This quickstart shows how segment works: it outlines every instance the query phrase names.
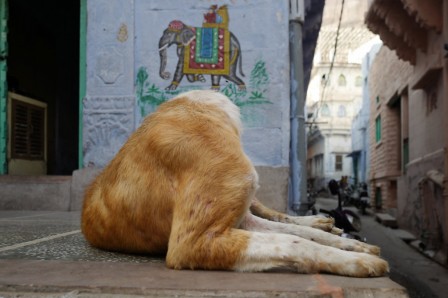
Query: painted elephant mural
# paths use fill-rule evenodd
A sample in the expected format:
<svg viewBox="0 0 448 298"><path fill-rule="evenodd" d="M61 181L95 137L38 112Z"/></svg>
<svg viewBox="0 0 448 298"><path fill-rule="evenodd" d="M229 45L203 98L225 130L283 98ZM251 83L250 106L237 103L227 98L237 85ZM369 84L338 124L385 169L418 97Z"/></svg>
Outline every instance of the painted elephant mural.
<svg viewBox="0 0 448 298"><path fill-rule="evenodd" d="M220 89L220 81L222 77L236 84L239 90L245 90L246 86L244 82L237 74L237 69L240 75L244 77L242 69L242 60L240 43L233 33L228 30L228 23L229 19L226 5L219 7L213 5L208 13L204 14L204 21L202 27L191 27L178 20L171 21L163 33L159 40L159 45L160 65L159 74L162 79L169 80L172 74L166 70L167 62L167 49L173 45L177 45L177 50L178 62L171 83L165 90L175 90L185 75L189 82L205 82L204 75L210 75L213 89Z"/></svg>

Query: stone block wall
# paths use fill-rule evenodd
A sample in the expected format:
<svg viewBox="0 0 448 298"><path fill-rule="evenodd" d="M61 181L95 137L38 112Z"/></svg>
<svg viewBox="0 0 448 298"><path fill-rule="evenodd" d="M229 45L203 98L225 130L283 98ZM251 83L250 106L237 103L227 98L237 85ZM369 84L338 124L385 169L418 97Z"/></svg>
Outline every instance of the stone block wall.
<svg viewBox="0 0 448 298"><path fill-rule="evenodd" d="M370 153L370 180L372 192L372 200L374 200L377 190L381 189L382 204L381 209L392 209L396 208L397 194L396 179L401 175L401 164L402 160L401 151L401 126L400 109L395 102L394 102L407 87L409 78L413 68L409 63L399 60L394 52L383 46L377 54L370 70L369 78L370 108L371 114L369 123L370 137L369 135ZM381 139L378 143L376 140L376 118L381 116ZM372 202L374 206L376 202Z"/></svg>

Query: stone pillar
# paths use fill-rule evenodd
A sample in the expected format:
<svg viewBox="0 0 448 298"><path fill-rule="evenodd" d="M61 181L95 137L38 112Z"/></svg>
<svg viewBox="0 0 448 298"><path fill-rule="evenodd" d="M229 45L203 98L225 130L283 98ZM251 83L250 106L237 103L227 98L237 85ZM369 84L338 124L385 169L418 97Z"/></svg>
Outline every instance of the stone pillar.
<svg viewBox="0 0 448 298"><path fill-rule="evenodd" d="M89 0L87 4L88 17L87 22L87 85L86 96L83 101L83 167L91 166L100 167L105 166L121 147L135 127L134 108L135 104L134 83L134 1L108 0Z"/></svg>
<svg viewBox="0 0 448 298"><path fill-rule="evenodd" d="M448 117L444 117L444 136L445 140L444 153L444 179L443 183L444 213L444 227L445 227L443 236L444 242L444 251L445 255L448 255ZM445 57L443 63L443 88L445 104L444 103L445 115L448 115L448 106L447 102L448 98L448 61L447 54L448 56L448 51L445 47ZM443 39L446 46L448 43L448 0L443 0Z"/></svg>

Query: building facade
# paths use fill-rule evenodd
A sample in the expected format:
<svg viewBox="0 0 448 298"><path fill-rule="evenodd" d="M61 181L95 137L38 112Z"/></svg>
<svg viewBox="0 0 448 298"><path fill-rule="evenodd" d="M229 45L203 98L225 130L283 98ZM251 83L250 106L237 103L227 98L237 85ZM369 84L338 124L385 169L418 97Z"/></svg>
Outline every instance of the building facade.
<svg viewBox="0 0 448 298"><path fill-rule="evenodd" d="M298 96L291 96L298 85L304 91L304 77L309 77L309 70L300 60L295 70L291 65L292 58L313 55L324 4L323 0L310 2L296 1L291 6L289 0L275 1L269 0L245 2L192 0L185 1L111 0L73 0L67 1L45 0L38 4L23 0L0 0L1 33L0 40L2 59L0 67L0 182L6 186L2 189L0 205L8 209L21 208L25 205L22 193L12 194L11 189L20 190L20 180L32 185L30 176L36 176L37 184L53 185L58 180L50 179L48 175L57 176L90 177L110 161L130 135L159 105L182 92L194 89L214 89L227 95L241 110L244 131L242 139L245 150L256 166L261 178L260 199L279 210L288 212L292 204L299 205L301 193L291 202L288 187L295 178L303 177L304 160L297 160L293 165L291 144L297 137L297 129L291 129L291 119L303 119L303 105L292 114L291 104ZM291 23L299 24L302 34L290 42ZM32 28L38 28L42 34L36 35ZM292 43L301 46L293 48Z"/></svg>
<svg viewBox="0 0 448 298"><path fill-rule="evenodd" d="M448 135L447 105L448 91L448 68L446 47L445 43L448 37L448 1L432 1L399 0L395 1L370 1L370 6L366 18L366 23L369 29L380 36L385 46L379 51L371 68L369 77L371 117L370 122L370 140L371 160L370 183L373 194L373 204L379 210L384 210L396 216L400 226L410 230L422 241L422 246L429 250L441 263L446 264L446 257L448 250L447 153Z"/></svg>
<svg viewBox="0 0 448 298"><path fill-rule="evenodd" d="M362 64L362 78L363 82L362 93L362 102L359 111L353 119L351 131L352 147L352 151L349 155L352 159L353 168L351 176L355 178L352 179L358 183L368 184L370 169L370 149L369 145L370 131L370 92L368 86L370 68L381 45L380 43L374 45L364 58Z"/></svg>
<svg viewBox="0 0 448 298"><path fill-rule="evenodd" d="M346 1L338 33L338 14L341 10L341 1L334 1L326 5L324 12L324 17L314 59L313 69L307 96L308 128L308 141L307 145L308 159L307 165L309 186L317 190L326 189L328 182L332 179L340 180L342 176L351 176L350 183L355 183L353 174L352 143L351 133L353 119L361 107L363 80L361 68L362 59L377 40L363 25L363 14L367 8L367 3L360 1ZM338 44L335 50L336 39Z"/></svg>
<svg viewBox="0 0 448 298"><path fill-rule="evenodd" d="M87 45L86 92L83 104L83 167L101 167L106 165L133 131L138 127L144 118L156 109L158 105L183 92L194 89L214 89L225 94L240 108L244 127L242 139L245 150L256 166L260 167L263 185L267 176L275 179L270 185L281 185L277 190L278 199L272 201L276 208L286 212L289 165L289 144L290 136L289 113L290 102L289 27L289 1L258 1L256 8L252 2L222 3L211 3L207 1L174 1L145 1L97 0L87 2ZM270 193L266 190L259 193L264 201L263 193Z"/></svg>

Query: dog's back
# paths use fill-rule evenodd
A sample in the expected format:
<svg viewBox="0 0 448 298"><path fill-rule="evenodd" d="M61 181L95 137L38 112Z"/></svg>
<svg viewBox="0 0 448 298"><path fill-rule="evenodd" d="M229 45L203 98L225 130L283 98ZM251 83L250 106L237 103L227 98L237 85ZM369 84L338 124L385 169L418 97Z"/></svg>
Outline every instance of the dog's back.
<svg viewBox="0 0 448 298"><path fill-rule="evenodd" d="M157 111L145 119L141 127L136 130L112 161L87 189L82 214L82 231L89 242L94 246L105 249L118 251L148 253L163 253L167 251L170 234L172 237L173 215L178 219L175 229L179 231L186 227L202 233L215 223L210 223L210 219L216 220L216 224L226 228L236 225L247 209L249 196L235 193L252 187L256 182L256 174L250 162L243 153L240 142L239 111L227 98L216 92L194 91L186 93L160 106ZM230 209L225 215L216 212ZM201 216L203 212L210 212L209 217ZM189 226L189 222L196 220L193 226ZM221 195L227 192L227 197Z"/></svg>

